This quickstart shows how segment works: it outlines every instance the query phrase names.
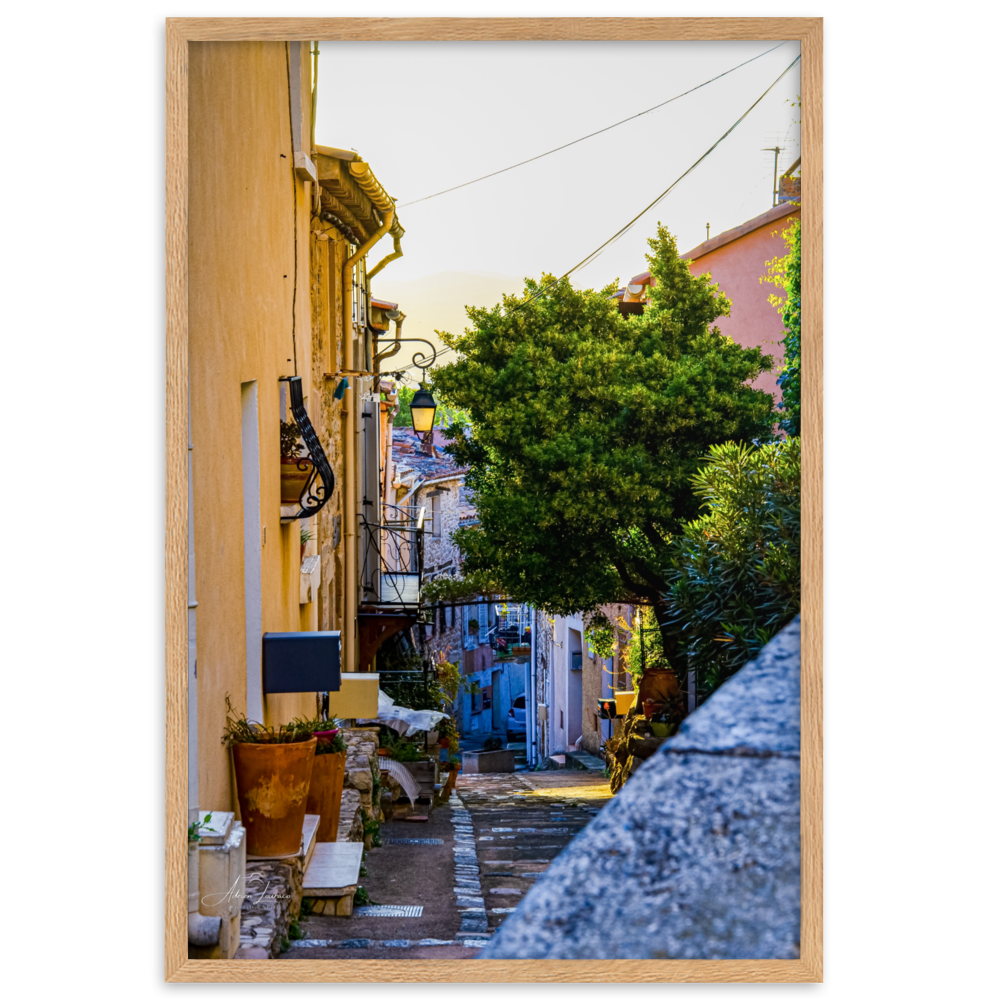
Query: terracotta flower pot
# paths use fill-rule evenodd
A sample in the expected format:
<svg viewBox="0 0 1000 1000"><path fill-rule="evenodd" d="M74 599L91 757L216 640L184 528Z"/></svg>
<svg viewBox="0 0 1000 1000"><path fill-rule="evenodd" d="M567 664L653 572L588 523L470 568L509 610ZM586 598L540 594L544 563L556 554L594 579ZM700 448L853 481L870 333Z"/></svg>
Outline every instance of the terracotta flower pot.
<svg viewBox="0 0 1000 1000"><path fill-rule="evenodd" d="M239 743L233 746L233 759L242 824L247 830L246 844L247 854L268 857L289 857L299 852L317 740L313 738L304 742L276 744Z"/></svg>
<svg viewBox="0 0 1000 1000"><path fill-rule="evenodd" d="M680 689L680 680L673 670L658 668L648 668L640 678L638 695L641 704L648 699L658 702L666 702L679 693Z"/></svg>
<svg viewBox="0 0 1000 1000"><path fill-rule="evenodd" d="M280 477L281 501L282 505L289 505L297 503L313 470L313 461L307 457L289 458L282 457Z"/></svg>
<svg viewBox="0 0 1000 1000"><path fill-rule="evenodd" d="M337 840L346 761L346 751L316 755L314 763L305 813L321 816L317 834L317 842L333 842Z"/></svg>

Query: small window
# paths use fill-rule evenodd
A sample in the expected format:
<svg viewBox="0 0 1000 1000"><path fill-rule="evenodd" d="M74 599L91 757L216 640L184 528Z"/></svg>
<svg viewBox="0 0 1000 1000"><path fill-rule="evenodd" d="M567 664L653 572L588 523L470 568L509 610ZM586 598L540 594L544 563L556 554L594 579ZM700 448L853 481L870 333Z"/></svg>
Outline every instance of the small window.
<svg viewBox="0 0 1000 1000"><path fill-rule="evenodd" d="M432 534L437 537L441 537L441 499L440 495L431 496L431 504L430 513Z"/></svg>
<svg viewBox="0 0 1000 1000"><path fill-rule="evenodd" d="M525 709L525 697L526 696L522 695L515 698L511 706L518 709Z"/></svg>

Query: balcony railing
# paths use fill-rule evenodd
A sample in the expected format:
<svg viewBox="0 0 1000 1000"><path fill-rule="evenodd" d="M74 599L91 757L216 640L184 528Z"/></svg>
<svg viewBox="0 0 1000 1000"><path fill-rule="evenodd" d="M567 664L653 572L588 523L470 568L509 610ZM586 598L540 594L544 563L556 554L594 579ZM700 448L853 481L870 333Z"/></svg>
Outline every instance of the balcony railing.
<svg viewBox="0 0 1000 1000"><path fill-rule="evenodd" d="M423 566L423 533L424 507L385 505L383 523L375 523L360 516L362 603L395 608L415 608L419 606Z"/></svg>

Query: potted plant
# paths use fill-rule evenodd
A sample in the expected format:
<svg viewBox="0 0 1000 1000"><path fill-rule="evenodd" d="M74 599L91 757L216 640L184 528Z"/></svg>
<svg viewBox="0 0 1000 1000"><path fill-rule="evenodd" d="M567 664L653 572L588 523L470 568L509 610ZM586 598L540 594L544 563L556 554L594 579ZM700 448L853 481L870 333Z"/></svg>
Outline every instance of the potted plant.
<svg viewBox="0 0 1000 1000"><path fill-rule="evenodd" d="M250 721L244 715L234 712L227 696L227 719L222 741L232 752L241 821L246 830L246 854L264 857L289 857L299 852L317 740L310 730L297 722L270 728Z"/></svg>
<svg viewBox="0 0 1000 1000"><path fill-rule="evenodd" d="M307 813L321 816L317 834L317 842L335 842L337 838L346 762L346 745L336 721L318 719L301 722L302 726L310 731L317 739L313 768L306 808Z"/></svg>
<svg viewBox="0 0 1000 1000"><path fill-rule="evenodd" d="M294 422L281 421L280 439L281 455L281 472L280 477L282 505L290 505L298 502L313 471L313 463L311 459L301 455L302 444L299 428Z"/></svg>
<svg viewBox="0 0 1000 1000"><path fill-rule="evenodd" d="M458 744L458 735L457 728L454 721L449 715L437 723L438 739L438 746L446 750L451 750L457 748Z"/></svg>
<svg viewBox="0 0 1000 1000"><path fill-rule="evenodd" d="M659 720L654 718L650 722L651 729L654 737L661 738L668 738L673 735L678 729L679 723Z"/></svg>
<svg viewBox="0 0 1000 1000"><path fill-rule="evenodd" d="M392 752L393 758L409 771L420 788L421 798L433 798L434 788L437 782L437 763L429 759L428 755L422 751L420 746L415 742L404 739L400 739L393 747Z"/></svg>
<svg viewBox="0 0 1000 1000"><path fill-rule="evenodd" d="M314 531L304 526L300 527L300 563L304 560L306 548L309 541L315 537Z"/></svg>

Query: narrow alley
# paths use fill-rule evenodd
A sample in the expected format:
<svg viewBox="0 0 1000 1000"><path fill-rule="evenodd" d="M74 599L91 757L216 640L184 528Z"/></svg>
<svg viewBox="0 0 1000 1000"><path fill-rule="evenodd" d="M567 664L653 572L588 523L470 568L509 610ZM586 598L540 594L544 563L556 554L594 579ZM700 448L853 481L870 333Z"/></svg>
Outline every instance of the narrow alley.
<svg viewBox="0 0 1000 1000"><path fill-rule="evenodd" d="M302 918L300 925L304 937L291 943L283 959L319 958L474 958L500 924L515 910L551 863L612 797L607 781L601 776L575 770L460 776L452 798L431 812L426 824L402 820L383 824L381 835L382 847L367 851L362 882L372 901L356 908L351 919L317 915Z"/></svg>

